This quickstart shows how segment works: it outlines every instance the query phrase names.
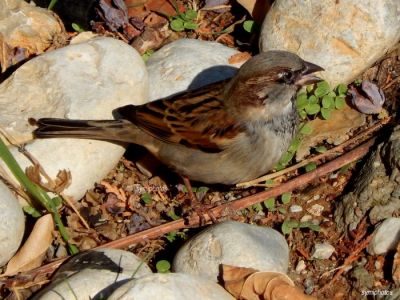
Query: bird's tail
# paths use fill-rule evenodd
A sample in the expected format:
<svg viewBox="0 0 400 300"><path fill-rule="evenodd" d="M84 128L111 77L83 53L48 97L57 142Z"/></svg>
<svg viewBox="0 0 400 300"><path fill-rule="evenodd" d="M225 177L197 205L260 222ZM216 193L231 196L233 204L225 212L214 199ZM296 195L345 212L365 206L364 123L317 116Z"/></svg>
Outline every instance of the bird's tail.
<svg viewBox="0 0 400 300"><path fill-rule="evenodd" d="M31 119L29 120L32 125L38 126L38 128L33 131L34 138L74 138L91 139L130 143L135 141L137 137L138 128L130 122L125 120L74 120L51 118L42 118L37 120Z"/></svg>

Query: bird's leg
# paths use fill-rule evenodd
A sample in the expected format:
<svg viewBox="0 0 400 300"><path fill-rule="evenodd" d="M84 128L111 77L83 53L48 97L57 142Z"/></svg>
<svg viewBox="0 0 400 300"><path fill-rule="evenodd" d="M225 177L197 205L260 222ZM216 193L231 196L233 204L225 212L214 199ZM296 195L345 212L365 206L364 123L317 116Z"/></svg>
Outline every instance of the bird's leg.
<svg viewBox="0 0 400 300"><path fill-rule="evenodd" d="M207 214L213 223L217 223L217 219L216 218L212 212L206 208L204 208L202 204L197 197L193 191L192 188L190 181L187 176L182 176L184 184L188 192L191 203L189 204L198 215L200 220L199 221L199 225L201 226L205 224L204 214Z"/></svg>

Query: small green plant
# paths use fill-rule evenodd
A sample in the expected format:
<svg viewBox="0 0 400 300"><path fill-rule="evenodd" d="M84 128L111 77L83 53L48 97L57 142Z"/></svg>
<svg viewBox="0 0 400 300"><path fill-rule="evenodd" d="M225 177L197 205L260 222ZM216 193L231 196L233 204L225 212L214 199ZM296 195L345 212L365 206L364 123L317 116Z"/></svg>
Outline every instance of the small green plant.
<svg viewBox="0 0 400 300"><path fill-rule="evenodd" d="M251 33L255 32L257 27L257 25L254 20L247 20L243 22L243 28L246 32Z"/></svg>
<svg viewBox="0 0 400 300"><path fill-rule="evenodd" d="M345 103L345 99L347 91L347 86L343 84L339 84L335 89L331 89L328 82L323 81L314 85L306 87L306 91L302 92L297 95L296 104L297 109L300 116L304 120L308 119L312 119L319 116L326 120L330 118L331 114L334 109L340 109L344 107Z"/></svg>
<svg viewBox="0 0 400 300"><path fill-rule="evenodd" d="M141 196L141 200L146 204L150 204L153 200L151 196L151 194L150 194L146 192L147 193L143 193Z"/></svg>
<svg viewBox="0 0 400 300"><path fill-rule="evenodd" d="M195 30L198 28L198 24L196 23L197 15L198 15L197 11L191 9L187 9L184 13L178 13L177 15L170 18L170 25L171 29L177 32L180 32L186 30Z"/></svg>
<svg viewBox="0 0 400 300"><path fill-rule="evenodd" d="M286 192L287 193L283 193L281 196L282 205L283 204L289 204L291 199L291 194L290 192Z"/></svg>
<svg viewBox="0 0 400 300"><path fill-rule="evenodd" d="M305 170L306 172L310 172L316 169L317 165L315 162L311 162L305 166Z"/></svg>
<svg viewBox="0 0 400 300"><path fill-rule="evenodd" d="M152 55L154 54L154 50L150 49L148 50L143 54L142 53L142 58L146 63L147 61L151 56Z"/></svg>
<svg viewBox="0 0 400 300"><path fill-rule="evenodd" d="M298 149L305 135L309 135L312 134L313 128L306 122L319 116L326 120L330 118L331 114L334 109L342 109L345 105L345 99L347 91L347 86L343 84L339 84L333 91L325 80L314 85L309 85L304 92L300 92L297 96L296 101L296 105L299 116L303 121L300 125L298 133L291 143L287 152L283 155L278 163L274 168L278 171L284 169L292 160ZM324 146L315 148L317 152L322 153L327 150ZM308 167L308 171L312 171L313 165Z"/></svg>
<svg viewBox="0 0 400 300"><path fill-rule="evenodd" d="M156 263L156 269L158 273L168 273L170 272L171 264L166 260L161 260Z"/></svg>
<svg viewBox="0 0 400 300"><path fill-rule="evenodd" d="M71 24L72 30L73 28L76 32L80 33L85 31L85 29L80 25L76 23L73 23Z"/></svg>
<svg viewBox="0 0 400 300"><path fill-rule="evenodd" d="M257 212L263 211L263 207L261 203L257 203L257 204L252 205L252 209Z"/></svg>
<svg viewBox="0 0 400 300"><path fill-rule="evenodd" d="M283 222L281 226L282 233L286 235L291 233L293 229L302 228L307 228L314 231L320 231L320 226L312 223L310 222L302 222L292 219L288 219Z"/></svg>
<svg viewBox="0 0 400 300"><path fill-rule="evenodd" d="M263 202L265 207L270 211L272 211L270 212L276 211L276 199L274 197L270 197L272 198L269 198Z"/></svg>

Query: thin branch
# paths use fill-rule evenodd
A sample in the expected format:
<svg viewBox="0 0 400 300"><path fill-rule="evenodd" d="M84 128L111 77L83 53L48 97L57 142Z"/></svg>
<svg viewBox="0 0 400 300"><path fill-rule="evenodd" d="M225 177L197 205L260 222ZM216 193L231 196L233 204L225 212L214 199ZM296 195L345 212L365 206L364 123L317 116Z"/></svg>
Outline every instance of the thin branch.
<svg viewBox="0 0 400 300"><path fill-rule="evenodd" d="M375 137L347 153L327 163L308 173L299 176L285 183L265 191L209 209L214 216L219 217L230 211L237 211L261 202L268 198L277 196L289 191L292 191L320 177L339 169L344 166L359 159L369 152L369 148L375 143ZM189 221L190 226L186 225L185 220L181 219L136 233L131 235L102 245L96 248L125 248L131 245L162 236L172 231L176 231L182 229L199 225L200 217L194 215ZM29 281L40 275L53 273L68 257L66 257L30 271L11 279L0 281L8 287L14 286L18 283ZM212 223L207 213L203 215L203 219L206 223Z"/></svg>

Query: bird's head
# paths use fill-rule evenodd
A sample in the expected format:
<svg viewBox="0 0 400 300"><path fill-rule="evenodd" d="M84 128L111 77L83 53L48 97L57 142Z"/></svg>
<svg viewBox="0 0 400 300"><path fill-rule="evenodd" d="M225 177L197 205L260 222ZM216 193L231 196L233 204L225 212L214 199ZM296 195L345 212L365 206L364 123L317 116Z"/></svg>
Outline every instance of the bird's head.
<svg viewBox="0 0 400 300"><path fill-rule="evenodd" d="M241 67L236 75L232 78L225 91L225 100L228 108L233 107L235 111L231 112L238 116L246 114L246 118L250 117L256 119L260 117L267 118L272 118L277 115L285 114L286 110L292 109L292 102L295 98L296 94L302 86L318 82L323 80L313 74L316 72L325 70L323 68L315 64L305 61L295 54L285 51L268 51L259 54L251 58Z"/></svg>

